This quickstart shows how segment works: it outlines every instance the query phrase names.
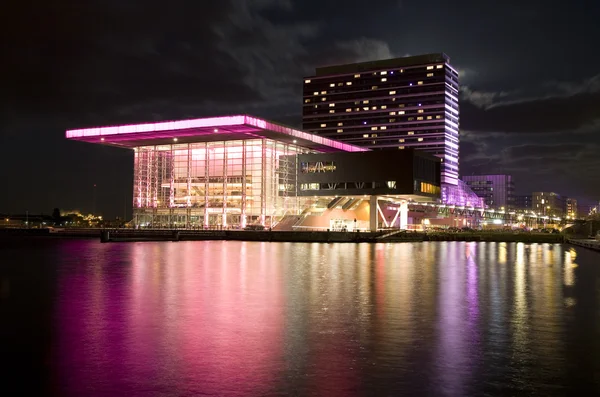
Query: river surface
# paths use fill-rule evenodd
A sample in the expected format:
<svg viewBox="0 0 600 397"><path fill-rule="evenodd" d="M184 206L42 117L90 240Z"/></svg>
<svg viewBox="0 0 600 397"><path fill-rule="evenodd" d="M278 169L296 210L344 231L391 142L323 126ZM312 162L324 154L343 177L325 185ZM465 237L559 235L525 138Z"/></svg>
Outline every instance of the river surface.
<svg viewBox="0 0 600 397"><path fill-rule="evenodd" d="M28 239L0 239L0 346L2 350L2 395L125 396L394 396L427 395L431 396L600 395L600 254L582 248L545 244L442 242L379 244L324 244L240 242L163 242L102 244L91 240Z"/></svg>

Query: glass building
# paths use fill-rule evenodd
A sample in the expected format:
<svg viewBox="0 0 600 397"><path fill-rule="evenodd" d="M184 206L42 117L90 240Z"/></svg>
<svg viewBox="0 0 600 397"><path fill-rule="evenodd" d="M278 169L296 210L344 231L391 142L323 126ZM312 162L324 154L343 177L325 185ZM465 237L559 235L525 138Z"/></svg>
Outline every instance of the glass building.
<svg viewBox="0 0 600 397"><path fill-rule="evenodd" d="M284 216L298 213L309 205L314 198L293 196L287 186L297 171L290 168L284 157L297 154L314 153L368 151L367 149L317 136L245 115L75 130L66 131L67 138L82 141L130 148L134 150L134 175L133 198L134 222L136 226L167 227L245 227L254 223L269 227Z"/></svg>
<svg viewBox="0 0 600 397"><path fill-rule="evenodd" d="M493 208L515 208L515 200L514 193L515 189L513 180L511 175L499 174L492 174L490 175L467 175L462 177L462 179L476 195L484 199L486 205Z"/></svg>

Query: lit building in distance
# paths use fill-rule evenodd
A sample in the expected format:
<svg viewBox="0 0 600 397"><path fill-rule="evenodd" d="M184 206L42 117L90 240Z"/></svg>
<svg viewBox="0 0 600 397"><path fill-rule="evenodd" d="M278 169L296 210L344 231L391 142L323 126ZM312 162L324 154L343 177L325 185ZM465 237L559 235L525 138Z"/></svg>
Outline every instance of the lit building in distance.
<svg viewBox="0 0 600 397"><path fill-rule="evenodd" d="M386 161L402 165L398 167L372 166L377 154L365 148L304 132L246 115L71 130L66 132L67 139L128 148L134 151L133 222L137 227L224 227L243 228L250 225L275 227L281 224L326 229L334 225L348 229L376 230L382 225L388 227L392 224L404 229L408 227L408 201L434 201L440 197L440 160L433 156L412 150L387 153ZM315 221L313 226L297 223Z"/></svg>
<svg viewBox="0 0 600 397"><path fill-rule="evenodd" d="M484 199L486 205L493 208L512 208L515 206L514 199L514 184L511 175L496 174L494 175L473 175L463 176L462 179L476 195Z"/></svg>
<svg viewBox="0 0 600 397"><path fill-rule="evenodd" d="M576 199L572 198L566 198L565 201L565 215L573 219L577 219L579 214L578 213L578 203Z"/></svg>
<svg viewBox="0 0 600 397"><path fill-rule="evenodd" d="M540 216L561 217L564 215L564 211L565 205L564 200L559 194L552 192L533 192L532 195L532 210Z"/></svg>
<svg viewBox="0 0 600 397"><path fill-rule="evenodd" d="M320 135L374 150L385 149L401 150L407 148L413 148L430 153L442 159L441 184L457 185L459 170L459 140L458 73L450 64L448 56L442 53L317 68L315 75L304 78L303 101L303 129Z"/></svg>
<svg viewBox="0 0 600 397"><path fill-rule="evenodd" d="M518 195L514 196L514 202L515 208L523 210L531 210L532 208L532 195Z"/></svg>

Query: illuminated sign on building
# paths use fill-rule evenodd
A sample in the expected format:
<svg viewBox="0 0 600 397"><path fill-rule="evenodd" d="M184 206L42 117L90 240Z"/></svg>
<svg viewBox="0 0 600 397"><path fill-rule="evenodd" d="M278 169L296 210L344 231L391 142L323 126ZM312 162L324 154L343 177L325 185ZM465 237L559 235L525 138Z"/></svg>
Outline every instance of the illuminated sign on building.
<svg viewBox="0 0 600 397"><path fill-rule="evenodd" d="M336 169L336 165L333 161L326 162L301 162L301 173L315 173L334 172Z"/></svg>

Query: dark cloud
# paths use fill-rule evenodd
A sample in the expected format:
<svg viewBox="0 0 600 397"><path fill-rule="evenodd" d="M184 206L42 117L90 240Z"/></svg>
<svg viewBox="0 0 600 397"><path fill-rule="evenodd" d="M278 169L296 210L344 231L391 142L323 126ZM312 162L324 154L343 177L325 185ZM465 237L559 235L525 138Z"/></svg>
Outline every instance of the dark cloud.
<svg viewBox="0 0 600 397"><path fill-rule="evenodd" d="M579 94L572 96L568 96L532 99L520 102L508 103L486 108L479 107L468 100L461 101L461 124L464 129L472 131L482 131L512 133L544 133L562 131L573 131L591 124L600 118L600 91ZM490 95L489 97L480 97L480 103L488 102L493 103L494 97ZM495 98L500 98L499 94Z"/></svg>

